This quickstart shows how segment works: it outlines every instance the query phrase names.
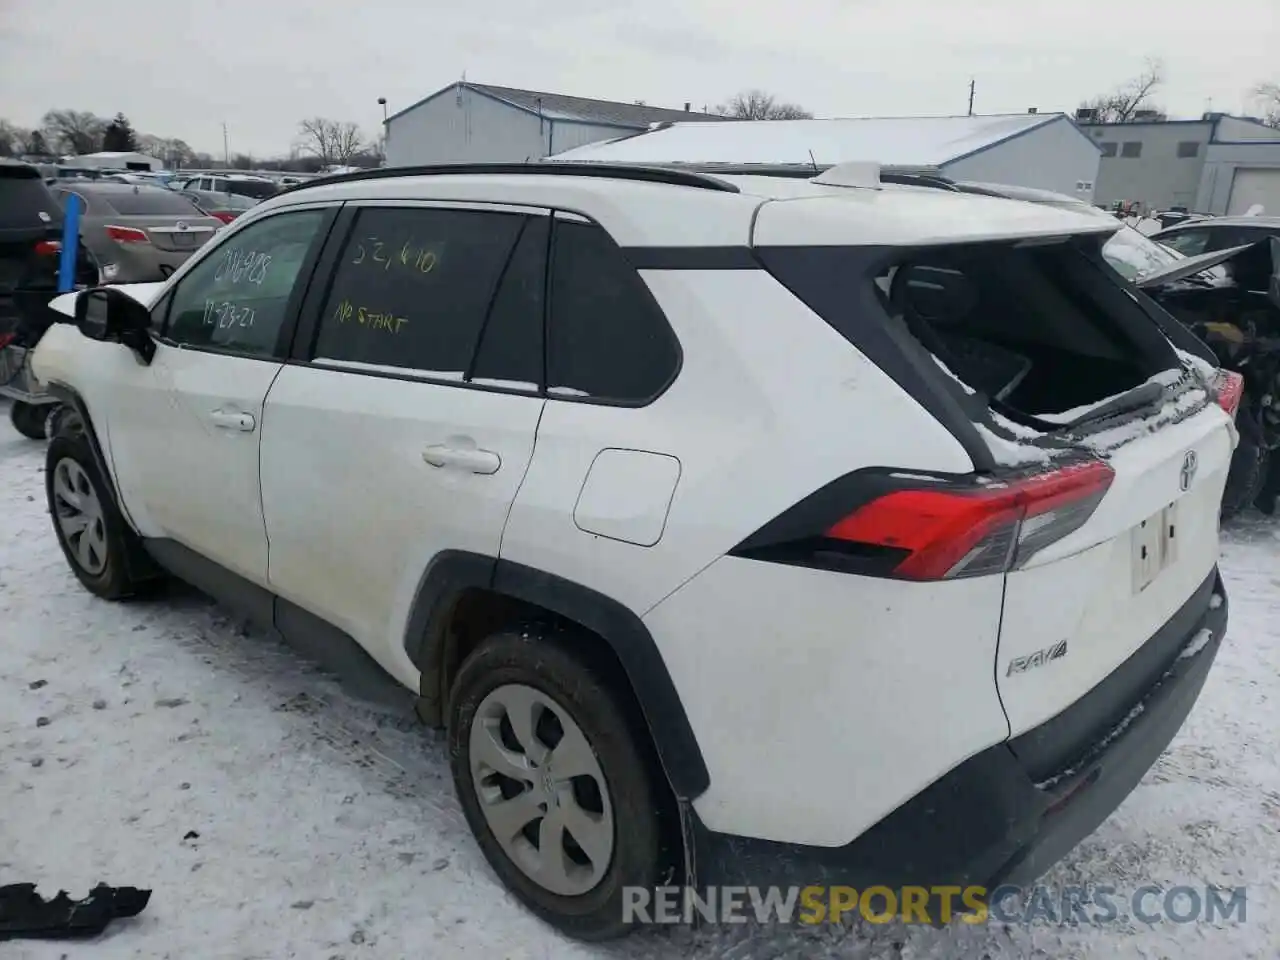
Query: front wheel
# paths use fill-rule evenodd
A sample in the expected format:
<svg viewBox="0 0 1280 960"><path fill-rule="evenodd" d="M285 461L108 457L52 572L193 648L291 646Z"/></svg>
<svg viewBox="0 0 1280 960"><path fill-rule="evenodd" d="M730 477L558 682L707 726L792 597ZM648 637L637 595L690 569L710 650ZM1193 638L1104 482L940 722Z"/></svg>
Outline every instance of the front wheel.
<svg viewBox="0 0 1280 960"><path fill-rule="evenodd" d="M449 709L449 745L453 777L463 812L486 858L499 877L531 911L569 936L584 940L604 940L625 934L631 925L624 913L626 888L654 889L659 879L662 860L658 806L650 770L637 743L635 725L605 679L582 662L572 651L549 638L528 639L514 630L489 636L464 662L454 682Z"/></svg>
<svg viewBox="0 0 1280 960"><path fill-rule="evenodd" d="M46 425L47 408L20 401L13 401L10 413L10 420L15 429L24 437L35 440L43 440L47 438Z"/></svg>

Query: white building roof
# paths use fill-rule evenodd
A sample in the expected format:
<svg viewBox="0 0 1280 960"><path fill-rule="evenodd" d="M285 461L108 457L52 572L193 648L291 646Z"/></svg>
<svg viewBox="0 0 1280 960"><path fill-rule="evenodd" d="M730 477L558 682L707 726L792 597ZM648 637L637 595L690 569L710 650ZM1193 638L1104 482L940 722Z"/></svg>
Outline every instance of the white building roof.
<svg viewBox="0 0 1280 960"><path fill-rule="evenodd" d="M104 151L81 155L74 158L79 160L104 159L141 158L150 160L155 158L140 152L132 151L123 152L113 151Z"/></svg>
<svg viewBox="0 0 1280 960"><path fill-rule="evenodd" d="M918 118L872 118L715 122L682 122L629 137L590 144L555 155L552 160L642 163L830 164L858 160L874 160L887 167L936 168L1052 122L1065 120L1064 114L1017 114Z"/></svg>

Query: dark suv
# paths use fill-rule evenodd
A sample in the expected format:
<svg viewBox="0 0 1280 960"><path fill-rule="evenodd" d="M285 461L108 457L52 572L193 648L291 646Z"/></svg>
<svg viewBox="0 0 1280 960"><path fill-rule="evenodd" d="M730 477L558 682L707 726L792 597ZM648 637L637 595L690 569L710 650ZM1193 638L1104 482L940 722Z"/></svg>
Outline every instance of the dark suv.
<svg viewBox="0 0 1280 960"><path fill-rule="evenodd" d="M14 339L34 342L48 325L45 305L55 296L63 226L63 214L35 166L0 159L0 346ZM97 283L97 270L90 255L81 248L77 260L77 283Z"/></svg>

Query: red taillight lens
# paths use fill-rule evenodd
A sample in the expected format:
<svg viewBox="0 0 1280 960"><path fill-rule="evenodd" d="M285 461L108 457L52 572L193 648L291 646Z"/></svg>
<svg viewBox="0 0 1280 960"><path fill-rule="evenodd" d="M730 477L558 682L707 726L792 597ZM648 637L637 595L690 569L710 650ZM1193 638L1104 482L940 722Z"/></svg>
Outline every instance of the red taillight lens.
<svg viewBox="0 0 1280 960"><path fill-rule="evenodd" d="M145 231L136 228L113 225L109 225L105 227L107 235L113 240L122 243L150 243L149 238Z"/></svg>
<svg viewBox="0 0 1280 960"><path fill-rule="evenodd" d="M0 350L6 347L15 340L16 335L15 333L5 333L0 335Z"/></svg>
<svg viewBox="0 0 1280 960"><path fill-rule="evenodd" d="M894 491L869 502L827 530L828 538L907 551L907 555L894 567L893 575L914 580L937 580L1004 572L1024 564L1038 551L1078 529L1089 519L1114 479L1114 471L1102 461L1091 461L997 485L963 490L939 488Z"/></svg>
<svg viewBox="0 0 1280 960"><path fill-rule="evenodd" d="M236 218L236 213L225 211L218 211L211 214L214 217L218 219L225 224L232 222Z"/></svg>
<svg viewBox="0 0 1280 960"><path fill-rule="evenodd" d="M1212 388L1216 401L1230 416L1235 417L1242 397L1243 389L1243 376L1235 371L1219 370L1215 378Z"/></svg>
<svg viewBox="0 0 1280 960"><path fill-rule="evenodd" d="M52 240L44 240L36 242L34 251L37 256L52 256L60 254L62 246L60 241Z"/></svg>

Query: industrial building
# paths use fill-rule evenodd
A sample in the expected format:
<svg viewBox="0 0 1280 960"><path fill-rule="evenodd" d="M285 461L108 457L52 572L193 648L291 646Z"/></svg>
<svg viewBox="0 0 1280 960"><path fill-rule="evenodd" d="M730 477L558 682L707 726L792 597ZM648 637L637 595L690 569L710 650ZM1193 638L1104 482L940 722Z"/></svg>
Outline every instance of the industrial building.
<svg viewBox="0 0 1280 960"><path fill-rule="evenodd" d="M555 161L580 161L708 165L819 168L850 161L876 161L883 169L901 172L936 174L959 180L994 182L1050 190L1092 200L1100 157L1099 147L1065 114L1020 114L907 118L819 119L710 123L702 120L671 123L641 134L556 152Z"/></svg>
<svg viewBox="0 0 1280 960"><path fill-rule="evenodd" d="M1088 110L1077 113L1077 121L1099 148L1102 156L1094 197L1096 203L1105 205L1138 203L1144 210L1165 210L1179 206L1192 212L1216 215L1245 213L1254 205L1262 205L1268 214L1280 214L1280 131L1256 120L1209 112L1197 120L1168 120L1148 113L1131 122L1098 124L1089 122Z"/></svg>
<svg viewBox="0 0 1280 960"><path fill-rule="evenodd" d="M589 143L645 131L653 124L686 119L725 120L705 113L693 113L687 102L682 111L653 107L640 103L622 103L461 81L448 86L388 118L385 125L387 163L393 166L453 162L519 162L542 159L550 154Z"/></svg>

